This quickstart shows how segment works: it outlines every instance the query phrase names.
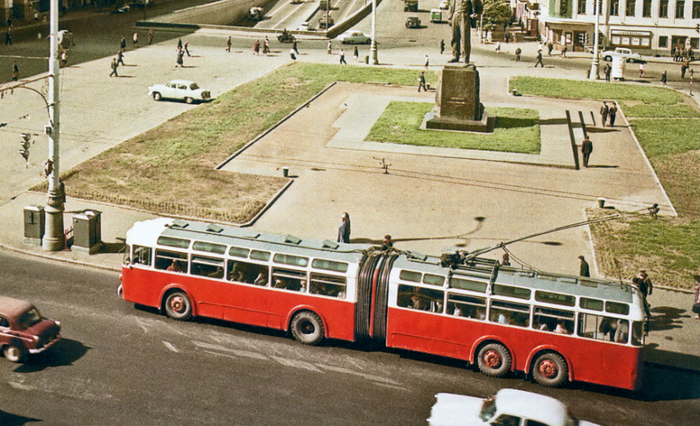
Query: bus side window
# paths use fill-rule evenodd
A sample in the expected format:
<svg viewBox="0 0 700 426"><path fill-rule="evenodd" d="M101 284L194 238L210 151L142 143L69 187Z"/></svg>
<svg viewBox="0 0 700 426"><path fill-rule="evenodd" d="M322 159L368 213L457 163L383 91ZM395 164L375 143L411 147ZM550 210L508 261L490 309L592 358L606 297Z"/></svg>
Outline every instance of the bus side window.
<svg viewBox="0 0 700 426"><path fill-rule="evenodd" d="M306 272L277 268L273 268L272 273L272 279L273 287L276 288L299 292L306 292L307 284L307 276Z"/></svg>
<svg viewBox="0 0 700 426"><path fill-rule="evenodd" d="M627 343L629 336L629 325L627 320L619 320L616 318L592 314L581 313L579 323L579 335L583 337L622 343Z"/></svg>
<svg viewBox="0 0 700 426"><path fill-rule="evenodd" d="M522 304L495 300L491 302L491 307L489 320L496 323L514 325L522 327L527 327L530 321L529 306Z"/></svg>
<svg viewBox="0 0 700 426"><path fill-rule="evenodd" d="M147 266L151 266L151 248L142 246L134 246L133 254L133 259L132 264L139 264Z"/></svg>
<svg viewBox="0 0 700 426"><path fill-rule="evenodd" d="M444 292L425 288L403 285L399 285L397 304L398 306L412 309L438 313L442 313L444 305Z"/></svg>
<svg viewBox="0 0 700 426"><path fill-rule="evenodd" d="M188 268L187 254L183 253L166 250L161 250L156 250L155 263L155 268L157 269L171 271L173 272L186 273Z"/></svg>
<svg viewBox="0 0 700 426"><path fill-rule="evenodd" d="M315 273L311 273L311 278L310 293L341 298L345 298L346 278L338 276L321 274Z"/></svg>
<svg viewBox="0 0 700 426"><path fill-rule="evenodd" d="M485 320L486 316L486 303L485 298L471 296L452 293L448 293L448 303L447 314L450 315L480 320Z"/></svg>

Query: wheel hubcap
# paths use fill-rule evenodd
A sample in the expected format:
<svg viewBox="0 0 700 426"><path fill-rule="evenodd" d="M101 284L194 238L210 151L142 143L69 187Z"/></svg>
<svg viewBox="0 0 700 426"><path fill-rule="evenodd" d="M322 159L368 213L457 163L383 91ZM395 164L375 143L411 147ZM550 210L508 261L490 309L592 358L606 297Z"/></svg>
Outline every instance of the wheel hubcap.
<svg viewBox="0 0 700 426"><path fill-rule="evenodd" d="M545 377L549 379L557 378L558 373L558 369L557 364L550 360L543 360L539 365L539 372Z"/></svg>
<svg viewBox="0 0 700 426"><path fill-rule="evenodd" d="M182 298L180 297L176 297L171 300L171 308L176 312L181 313L184 309L184 302Z"/></svg>
<svg viewBox="0 0 700 426"><path fill-rule="evenodd" d="M490 350L485 353L483 358L484 364L490 368L495 368L493 369L500 367L500 366L502 362L501 357L496 351Z"/></svg>
<svg viewBox="0 0 700 426"><path fill-rule="evenodd" d="M312 334L315 330L315 329L314 325L310 322L303 322L301 325L301 330L303 334Z"/></svg>

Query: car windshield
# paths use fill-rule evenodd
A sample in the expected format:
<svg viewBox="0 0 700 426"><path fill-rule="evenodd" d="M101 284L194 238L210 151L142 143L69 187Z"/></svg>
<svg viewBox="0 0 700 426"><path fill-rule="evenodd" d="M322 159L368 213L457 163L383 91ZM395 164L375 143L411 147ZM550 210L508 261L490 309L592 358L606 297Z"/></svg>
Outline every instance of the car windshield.
<svg viewBox="0 0 700 426"><path fill-rule="evenodd" d="M38 310L34 306L27 311L22 314L19 319L19 327L22 329L26 329L37 323L41 321L41 316Z"/></svg>
<svg viewBox="0 0 700 426"><path fill-rule="evenodd" d="M195 83L193 83L189 86L191 90L195 90L199 89L198 85Z"/></svg>
<svg viewBox="0 0 700 426"><path fill-rule="evenodd" d="M479 415L482 421L487 421L493 417L496 412L495 396L490 396L485 398L482 405L481 411Z"/></svg>

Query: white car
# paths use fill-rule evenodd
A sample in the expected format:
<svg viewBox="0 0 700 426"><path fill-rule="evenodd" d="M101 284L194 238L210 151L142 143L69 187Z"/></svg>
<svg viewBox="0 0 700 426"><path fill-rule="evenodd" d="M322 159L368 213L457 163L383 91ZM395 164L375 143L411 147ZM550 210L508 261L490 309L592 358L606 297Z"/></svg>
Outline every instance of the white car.
<svg viewBox="0 0 700 426"><path fill-rule="evenodd" d="M449 0L441 0L438 7L440 9L445 10L449 9L450 5L450 4Z"/></svg>
<svg viewBox="0 0 700 426"><path fill-rule="evenodd" d="M173 80L167 84L157 84L149 87L149 94L154 100L158 101L164 99L184 100L186 103L191 104L195 102L202 102L211 99L211 96L209 91L201 89L196 83L186 80Z"/></svg>
<svg viewBox="0 0 700 426"><path fill-rule="evenodd" d="M297 31L315 31L315 28L308 22L302 22L297 29Z"/></svg>
<svg viewBox="0 0 700 426"><path fill-rule="evenodd" d="M344 44L371 44L371 38L362 32L358 31L348 31L338 36L338 40Z"/></svg>
<svg viewBox="0 0 700 426"><path fill-rule="evenodd" d="M616 48L612 51L605 51L599 54L606 61L611 61L613 57L617 56L622 58L625 62L641 62L642 58L640 54L633 51L627 48Z"/></svg>
<svg viewBox="0 0 700 426"><path fill-rule="evenodd" d="M432 407L431 416L428 420L429 426L456 426L515 425L526 426L530 425L547 426L598 426L586 421L580 421L571 417L566 406L556 399L542 395L514 389L500 389L496 395L484 399L453 394L441 393L436 395L437 403Z"/></svg>

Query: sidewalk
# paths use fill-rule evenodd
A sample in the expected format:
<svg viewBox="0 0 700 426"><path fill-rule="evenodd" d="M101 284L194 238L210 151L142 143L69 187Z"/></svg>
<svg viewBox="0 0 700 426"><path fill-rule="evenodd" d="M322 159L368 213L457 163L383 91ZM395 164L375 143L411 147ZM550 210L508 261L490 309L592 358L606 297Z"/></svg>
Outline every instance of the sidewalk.
<svg viewBox="0 0 700 426"><path fill-rule="evenodd" d="M635 210L657 202L668 211L665 196L624 122L613 131L594 134L596 149L589 169L574 171L567 125L560 123L567 109L590 117L590 111L597 111L597 101L560 101L508 94L506 84L508 76L532 74L532 64L516 64L504 57L500 62L482 60L478 49L474 57L481 73L481 101L487 106L503 106L538 109L542 119L542 154L512 159L513 155L472 151L458 154L433 149L381 146L363 139L384 105L393 98L432 102L434 92L418 94L414 88L338 84L227 164L224 170L281 175L278 167L289 166L295 182L253 226L258 229L311 237L334 238L341 212L350 211L353 218L353 240L375 240L387 233L392 234L398 246L436 255L444 248L458 246L471 250L584 219L583 209L594 207L601 195L620 210ZM225 35L200 32L188 37L195 57L189 59L192 69L174 69L173 41L129 51L126 61L138 65L124 70L131 78L109 79L109 57L65 69L62 116L66 158L61 160L63 171L192 107L185 104L154 102L145 95L147 85L180 77L196 77L199 84L218 95L289 61L285 50L274 47L270 57L253 57L248 51L224 52ZM150 219L155 215L116 206L68 198L64 226L71 227L73 214L89 209L101 211L103 251L93 255L65 251L53 253L23 243L23 207L46 204L46 195L26 192L28 186L40 180L35 171L18 168L16 158L1 159L16 168L15 192L5 194L0 205L0 247L77 264L120 270L123 237L135 221ZM656 289L650 301L657 317L648 339L650 361L700 371L700 351L695 338L700 328L700 321L690 319L690 295ZM511 249L527 262L543 270L575 274L578 253L593 259L587 230L579 228L512 245ZM425 49L404 48L380 51L381 63L421 70ZM337 55L327 55L324 49L303 49L299 60L337 64ZM538 69L538 76L582 78L576 70ZM100 99L91 109L79 108L83 99ZM384 174L377 158L385 157L390 165L389 174ZM450 57L443 55L430 61L437 66L444 65ZM575 130L577 142L582 139L580 128ZM21 111L28 109L19 102L15 108Z"/></svg>

